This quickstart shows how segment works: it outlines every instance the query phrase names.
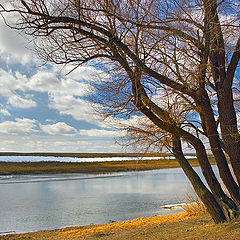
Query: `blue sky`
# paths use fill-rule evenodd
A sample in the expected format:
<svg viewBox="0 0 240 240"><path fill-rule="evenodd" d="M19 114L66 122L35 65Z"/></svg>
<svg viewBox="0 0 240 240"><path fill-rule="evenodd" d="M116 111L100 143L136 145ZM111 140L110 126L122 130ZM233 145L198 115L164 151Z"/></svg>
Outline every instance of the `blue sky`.
<svg viewBox="0 0 240 240"><path fill-rule="evenodd" d="M95 115L91 106L84 98L91 82L97 74L101 74L101 71L89 66L80 67L70 74L66 75L71 69L71 66L56 66L49 64L43 65L31 49L31 43L18 33L7 28L1 19L0 26L0 139L1 143L0 147L0 151L41 152L117 152L122 151L121 147L115 144L114 138L122 135L122 132L117 131L110 128L106 125Z"/></svg>
<svg viewBox="0 0 240 240"><path fill-rule="evenodd" d="M122 147L116 144L114 138L124 135L124 131L119 131L112 129L95 114L90 103L85 100L89 88L96 79L96 77L105 78L110 77L101 70L90 66L81 66L69 74L73 67L67 66L53 65L49 63L45 64L36 56L33 50L32 42L23 35L6 27L2 19L0 17L0 142L0 151L39 152L119 152L123 151ZM133 125L141 123L141 121L145 123L146 119L136 115L130 119L122 120L124 123ZM156 92L159 94L155 100L160 99L162 105L163 103L160 92ZM13 23L17 20L13 17L6 19ZM0 0L1 3L10 4L8 0ZM223 19L231 19L229 16L221 15ZM190 119L199 116L190 115ZM112 117L110 121L114 122L116 120ZM130 147L127 151L131 151Z"/></svg>

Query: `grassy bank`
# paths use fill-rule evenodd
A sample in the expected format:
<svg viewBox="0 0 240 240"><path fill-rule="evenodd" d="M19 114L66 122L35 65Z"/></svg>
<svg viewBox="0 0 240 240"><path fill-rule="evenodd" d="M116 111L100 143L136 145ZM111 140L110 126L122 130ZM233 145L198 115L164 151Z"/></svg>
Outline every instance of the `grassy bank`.
<svg viewBox="0 0 240 240"><path fill-rule="evenodd" d="M178 162L174 159L160 159L158 160L146 160L116 161L94 162L58 162L44 162L46 161L38 162L0 162L0 175L13 174L33 174L56 173L108 173L112 172L135 171L150 170L157 169L170 168L174 168L179 167ZM198 161L194 158L188 160L192 166L199 166ZM212 159L210 164L215 164L214 158Z"/></svg>
<svg viewBox="0 0 240 240"><path fill-rule="evenodd" d="M124 239L139 240L152 240L156 239L163 240L203 240L201 239L210 240L235 240L239 239L240 233L240 227L239 229L240 220L234 222L215 225L211 221L209 215L190 215L185 212L183 213L164 216L158 216L147 218L142 218L116 223L111 223L104 225L99 225L76 227L71 227L57 230L34 232L35 233L17 234L0 236L0 240L35 240L39 239L52 240L78 240L82 239L89 240L99 239L104 240L120 240Z"/></svg>

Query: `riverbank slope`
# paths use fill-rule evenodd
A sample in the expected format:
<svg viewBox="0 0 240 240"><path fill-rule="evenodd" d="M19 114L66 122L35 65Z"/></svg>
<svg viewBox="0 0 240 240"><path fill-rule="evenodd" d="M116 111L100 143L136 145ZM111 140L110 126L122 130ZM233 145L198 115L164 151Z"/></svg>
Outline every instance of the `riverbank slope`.
<svg viewBox="0 0 240 240"><path fill-rule="evenodd" d="M99 239L104 240L120 240L124 239L139 240L152 240L156 239L161 240L203 240L201 239L208 240L235 240L239 239L240 233L240 227L239 229L240 219L230 223L225 223L216 225L211 221L209 216L205 214L203 215L193 215L185 212L179 214L160 216L156 216L148 218L142 218L116 223L111 223L103 225L82 226L78 227L72 227L56 230L44 231L22 234L16 234L0 236L0 240L38 240L42 239L47 240L78 240L82 239L89 240Z"/></svg>

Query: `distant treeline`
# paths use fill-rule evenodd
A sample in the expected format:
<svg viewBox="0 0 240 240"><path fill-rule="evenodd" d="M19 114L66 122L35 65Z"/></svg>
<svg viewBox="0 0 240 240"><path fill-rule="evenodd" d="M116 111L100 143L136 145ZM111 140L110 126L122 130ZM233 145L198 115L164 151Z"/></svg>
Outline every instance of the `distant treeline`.
<svg viewBox="0 0 240 240"><path fill-rule="evenodd" d="M43 152L30 152L26 153L20 152L0 152L0 156L47 156L62 157L66 157L85 158L98 158L117 157L167 157L174 156L170 153L63 153ZM185 153L186 156L195 156L195 154L193 153Z"/></svg>

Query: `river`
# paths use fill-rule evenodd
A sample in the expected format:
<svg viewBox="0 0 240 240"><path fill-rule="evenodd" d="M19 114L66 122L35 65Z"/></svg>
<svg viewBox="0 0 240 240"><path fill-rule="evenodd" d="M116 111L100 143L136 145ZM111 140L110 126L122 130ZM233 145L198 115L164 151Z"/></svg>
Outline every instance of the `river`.
<svg viewBox="0 0 240 240"><path fill-rule="evenodd" d="M1 234L8 232L17 233L49 229L54 229L69 226L96 224L102 224L114 221L121 221L141 217L146 217L155 215L176 213L182 210L170 210L160 207L164 205L181 203L185 201L185 196L190 188L190 184L180 168L174 168L172 169L165 169L148 171L117 173L96 175L90 174L66 174L32 175L18 175L0 176L0 230Z"/></svg>

